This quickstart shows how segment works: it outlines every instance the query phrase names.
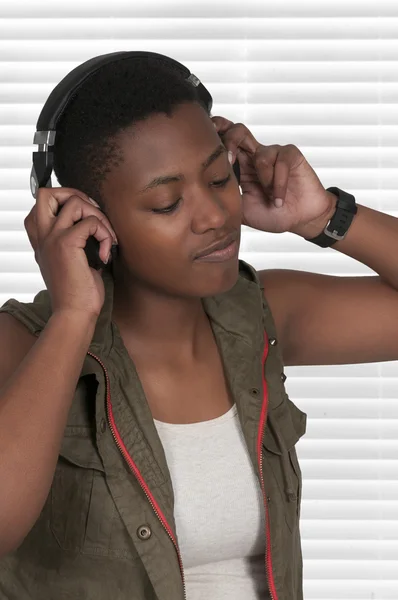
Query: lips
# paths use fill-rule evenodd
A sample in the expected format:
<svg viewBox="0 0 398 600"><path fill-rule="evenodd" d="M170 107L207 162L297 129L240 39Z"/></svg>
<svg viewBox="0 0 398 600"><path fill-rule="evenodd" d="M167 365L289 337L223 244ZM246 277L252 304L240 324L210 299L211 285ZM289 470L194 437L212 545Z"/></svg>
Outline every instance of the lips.
<svg viewBox="0 0 398 600"><path fill-rule="evenodd" d="M233 230L233 232L219 240L208 246L197 254L196 253L195 259L202 258L211 254L216 251L222 250L226 248L237 239L237 232Z"/></svg>

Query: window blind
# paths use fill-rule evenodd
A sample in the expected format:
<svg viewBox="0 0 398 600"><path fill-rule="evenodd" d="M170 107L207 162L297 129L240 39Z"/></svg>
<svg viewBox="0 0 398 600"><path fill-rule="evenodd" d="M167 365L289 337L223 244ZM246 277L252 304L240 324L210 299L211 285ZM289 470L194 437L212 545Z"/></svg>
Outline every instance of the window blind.
<svg viewBox="0 0 398 600"><path fill-rule="evenodd" d="M149 50L166 54L186 64L208 87L214 98L213 114L245 123L263 144L296 144L312 164L325 186L337 185L354 194L358 202L398 217L398 4L394 1L362 2L347 0L265 2L261 0L227 1L148 0L144 2L72 0L50 3L40 0L6 0L0 4L0 305L11 297L27 302L44 286L22 223L32 204L29 185L33 133L40 109L52 88L73 67L92 56L118 50ZM301 530L303 543L305 599L310 600L398 599L398 363L383 364L288 368L287 390L300 408L308 413L308 431L298 446L304 480ZM257 268L289 268L341 275L363 275L371 272L366 267L332 250L321 250L290 234L274 235L243 228L241 257Z"/></svg>

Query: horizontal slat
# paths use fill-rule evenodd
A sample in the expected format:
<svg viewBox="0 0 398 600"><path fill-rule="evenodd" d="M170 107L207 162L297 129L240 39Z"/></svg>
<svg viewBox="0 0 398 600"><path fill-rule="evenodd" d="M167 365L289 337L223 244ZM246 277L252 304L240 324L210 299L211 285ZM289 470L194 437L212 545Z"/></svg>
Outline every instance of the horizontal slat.
<svg viewBox="0 0 398 600"><path fill-rule="evenodd" d="M134 38L147 40L158 39L205 39L220 38L229 40L242 37L242 29L250 28L250 38L264 40L293 40L308 39L354 40L375 39L377 33L384 39L395 38L398 27L398 18L391 17L387 18L378 17L376 31L374 18L357 16L353 21L344 18L332 17L327 19L314 17L297 19L298 18L258 17L248 23L239 18L229 18L227 28L225 18L209 17L202 14L193 18L176 17L167 19L154 17L150 18L141 17L129 18L62 18L31 19L27 18L10 18L0 21L0 40L55 40L104 39L108 38L119 39L129 39L134 31Z"/></svg>
<svg viewBox="0 0 398 600"><path fill-rule="evenodd" d="M345 560L331 560L327 561L308 559L305 562L306 575L310 579L315 577L329 579L338 572L340 580L362 579L366 581L371 581L375 579L388 580L395 579L396 575L397 563L393 560L376 561L372 560L351 561Z"/></svg>
<svg viewBox="0 0 398 600"><path fill-rule="evenodd" d="M336 419L323 419L311 418L308 423L306 435L307 439L339 439L356 440L387 439L394 439L398 438L398 419L380 419L376 421L369 419L352 419L348 418ZM398 379L392 382L392 387L395 387L395 392L398 393Z"/></svg>
<svg viewBox="0 0 398 600"><path fill-rule="evenodd" d="M337 45L334 40L319 39L315 40L271 40L263 39L259 40L247 38L244 45L231 43L226 44L224 39L206 39L205 45L202 39L191 39L187 36L181 39L152 39L150 43L150 51L166 54L184 63L200 57L211 62L215 57L219 60L239 61L244 60L256 61L263 56L270 55L274 61L307 61L372 61L376 60L391 61L398 61L398 40L394 39L340 40ZM51 60L83 61L93 56L121 50L148 50L148 41L134 38L131 34L124 39L78 40L51 40ZM8 61L48 61L48 40L0 40L0 55L6 57Z"/></svg>
<svg viewBox="0 0 398 600"><path fill-rule="evenodd" d="M347 459L333 460L303 459L301 465L302 472L307 483L310 480L318 481L324 479L340 481L347 480L355 481L358 480L377 480L379 479L395 481L397 479L398 467L398 456L396 460L368 460L351 460Z"/></svg>
<svg viewBox="0 0 398 600"><path fill-rule="evenodd" d="M322 500L322 501L306 499L306 482L304 478L304 498L302 504L301 517L304 522L308 519L313 521L322 520L356 520L363 521L369 519L376 520L396 521L398 513L398 502L378 499L374 500L363 499L345 500ZM381 547L398 545L398 539L392 540L385 540L379 539L378 542ZM352 547L357 545L354 541L350 540L349 544ZM323 544L322 540L318 540L312 545L319 544ZM336 545L340 542L336 540Z"/></svg>
<svg viewBox="0 0 398 600"><path fill-rule="evenodd" d="M383 369L383 375L387 377L393 375L389 370L390 361L384 363L375 364L333 365L286 367L286 373L288 377L287 381L288 385L292 380L306 378L308 383L312 377L327 377L331 379L340 378L364 377L369 378L379 377ZM345 398L340 398L337 407L338 411L340 406L344 406ZM312 409L316 400L308 399L306 401L310 403ZM398 371L393 374L398 376ZM353 410L358 410L356 406ZM366 407L364 414L366 414Z"/></svg>
<svg viewBox="0 0 398 600"><path fill-rule="evenodd" d="M62 4L50 5L43 0L15 0L11 3L3 3L0 8L0 17L16 18L22 14L26 17L55 17L59 18L70 17L86 18L108 16L123 18L152 17L178 17L201 18L205 14L212 18L228 18L263 17L355 17L359 15L369 17L397 16L397 8L395 2L388 0L380 0L376 3L361 3L360 7L356 2L348 2L344 0L325 0L321 3L317 3L312 0L302 0L299 4L294 0L286 0L280 3L265 3L261 0L251 0L245 3L232 3L228 0L220 0L216 3L212 0L204 0L188 3L184 0L174 0L164 3L157 0L148 0L144 3L131 3L124 0L114 0L110 10L108 2L99 2L95 0L71 0Z"/></svg>
<svg viewBox="0 0 398 600"><path fill-rule="evenodd" d="M317 457L318 459L331 460L339 458L348 460L356 458L362 460L370 459L391 460L396 460L398 456L398 438L390 439L369 439L364 440L336 439L327 439L311 438L304 436L300 441L298 445L298 454L301 459ZM311 419L308 419L308 428L311 428Z"/></svg>
<svg viewBox="0 0 398 600"><path fill-rule="evenodd" d="M341 520L303 520L301 526L301 531L303 539L324 540L340 540L344 539L351 540L370 540L375 539L398 540L398 520L374 520L370 514L367 519L354 521L345 519ZM307 483L306 488L309 488Z"/></svg>
<svg viewBox="0 0 398 600"><path fill-rule="evenodd" d="M307 575L307 570L305 573L304 596L305 600L396 600L398 597L398 580L393 581L389 580L383 581L377 578L374 580L362 580L362 578L351 578L353 580L341 579L336 571L329 579L322 579L313 574L311 578Z"/></svg>
<svg viewBox="0 0 398 600"><path fill-rule="evenodd" d="M374 479L354 481L341 478L333 480L323 479L314 480L310 479L305 479L305 493L307 499L315 500L329 500L333 499L348 500L354 500L358 501L362 499L379 500L398 500L398 481L384 480L380 479L374 480ZM396 539L396 534L398 534L398 519L396 519L395 532L391 532L391 539ZM350 538L350 530L347 530L347 538ZM384 534L382 529L380 534ZM327 537L324 531L325 535L320 537ZM384 537L384 535L380 535L379 537ZM351 522L350 526L354 525Z"/></svg>
<svg viewBox="0 0 398 600"><path fill-rule="evenodd" d="M306 561L326 561L337 560L341 561L364 563L367 561L398 561L398 541L376 540L368 540L368 544L362 541L352 540L327 540L323 541L305 540L305 538L302 542L303 551L306 557Z"/></svg>
<svg viewBox="0 0 398 600"><path fill-rule="evenodd" d="M330 377L326 386L324 384L324 378L313 376L293 378L288 381L289 393L299 402L299 398L311 398L315 399L320 398L326 399L351 397L360 399L373 398L375 399L382 395L386 398L398 398L398 390L395 386L395 378L370 377L366 378L360 377L348 377L342 378Z"/></svg>
<svg viewBox="0 0 398 600"><path fill-rule="evenodd" d="M377 400L365 398L338 398L300 398L299 403L300 409L307 413L311 414L311 418L326 419L338 419L342 418L355 419L385 419L389 418L398 419L398 399L394 398L378 398ZM360 377L366 382L373 381L375 377L379 380L382 373L381 369L381 365L367 365L368 376L365 372ZM322 378L326 385L333 376L332 374L325 374ZM398 365L396 364L395 378L398 380ZM313 373L313 377L319 376L316 369L312 369ZM372 375L372 371L378 371L377 374ZM340 376L336 374L335 378Z"/></svg>

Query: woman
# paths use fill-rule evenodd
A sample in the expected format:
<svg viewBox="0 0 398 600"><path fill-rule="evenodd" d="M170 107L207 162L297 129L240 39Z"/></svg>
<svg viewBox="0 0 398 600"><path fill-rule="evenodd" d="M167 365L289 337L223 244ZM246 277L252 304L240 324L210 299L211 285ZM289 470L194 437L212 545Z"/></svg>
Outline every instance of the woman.
<svg viewBox="0 0 398 600"><path fill-rule="evenodd" d="M375 277L343 278L280 270L256 271L238 259L241 224L271 232L289 231L318 243L336 211L337 195L325 189L297 147L262 146L245 126L208 114L186 82L154 61L122 61L104 68L85 82L60 120L55 145L55 171L62 188L41 190L25 225L47 287L29 305L10 300L1 308L0 390L0 479L3 493L0 499L0 599L146 599L175 600L179 598L300 600L302 596L302 566L298 523L301 492L301 477L294 446L305 430L305 416L285 395L283 365L332 364L398 359L398 221L361 205L334 248L365 263L380 275ZM100 257L108 266L99 272L89 267L83 248L90 235L100 241ZM242 197L231 164L237 159L241 168Z"/></svg>

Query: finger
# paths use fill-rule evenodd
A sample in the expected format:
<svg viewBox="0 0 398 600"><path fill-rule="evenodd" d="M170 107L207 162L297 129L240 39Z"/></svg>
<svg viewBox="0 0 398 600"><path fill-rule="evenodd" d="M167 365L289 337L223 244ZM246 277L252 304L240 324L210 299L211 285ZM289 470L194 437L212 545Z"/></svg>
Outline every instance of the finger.
<svg viewBox="0 0 398 600"><path fill-rule="evenodd" d="M297 161L297 153L291 149L298 150L291 146L285 146L274 145L270 146L262 146L255 155L255 165L258 177L263 187L267 189L271 188L274 205L278 208L282 207L285 201L290 173L292 169Z"/></svg>
<svg viewBox="0 0 398 600"><path fill-rule="evenodd" d="M232 152L232 163L234 163L237 156L238 146L250 153L253 153L259 145L259 143L247 127L241 123L235 123L221 116L214 116L212 119L214 125L228 150Z"/></svg>
<svg viewBox="0 0 398 600"><path fill-rule="evenodd" d="M99 257L105 263L107 263L109 259L113 242L113 237L109 230L102 221L98 219L96 215L91 215L77 223L71 228L65 230L65 244L75 248L85 248L87 240L90 236L94 236L100 244Z"/></svg>
<svg viewBox="0 0 398 600"><path fill-rule="evenodd" d="M31 210L25 218L24 220L24 224L28 237L30 243L35 253L35 257L36 259L36 254L38 247L37 228L36 219L36 205L34 205Z"/></svg>
<svg viewBox="0 0 398 600"><path fill-rule="evenodd" d="M224 134L234 123L224 117L219 116L215 116L211 118L211 119L216 130L220 135Z"/></svg>
<svg viewBox="0 0 398 600"><path fill-rule="evenodd" d="M37 235L36 226L37 228L36 221L36 205L33 205L33 206L28 214L25 218L24 221L24 225L28 235L29 239L36 237Z"/></svg>
<svg viewBox="0 0 398 600"><path fill-rule="evenodd" d="M89 206L93 206L97 208L99 212L94 212L98 217L105 225L110 231L114 239L114 243L118 244L117 237L109 220L104 213L101 208L99 204L93 199L85 194L82 194L79 198L86 202ZM71 198L70 198L63 204L61 204L60 208L66 204L70 202ZM63 213L66 210L64 209Z"/></svg>
<svg viewBox="0 0 398 600"><path fill-rule="evenodd" d="M110 223L100 209L98 204L87 195L79 190L72 188L40 188L36 202L36 221L38 240L44 239L59 221L60 217L65 211L60 209L72 198L78 198L80 203L84 206L91 207L95 207L96 213L108 226L112 232L117 244L117 238ZM71 220L69 223L65 222L64 227L69 227L73 225L75 221ZM64 223L63 218L60 223Z"/></svg>
<svg viewBox="0 0 398 600"><path fill-rule="evenodd" d="M55 222L60 208L73 195L79 196L83 200L89 197L78 190L71 188L39 188L36 200L37 211L36 215L38 234L39 239L45 238L51 230Z"/></svg>
<svg viewBox="0 0 398 600"><path fill-rule="evenodd" d="M112 237L114 242L117 243L116 236L108 219L102 211L91 203L82 201L80 197L72 196L64 205L53 227L54 231L62 230L71 227L77 222L90 216L94 216L98 218L107 229Z"/></svg>
<svg viewBox="0 0 398 600"><path fill-rule="evenodd" d="M274 177L273 191L274 203L277 208L281 208L284 204L285 201L290 171L290 166L286 160L285 161L283 157L279 156L275 164Z"/></svg>
<svg viewBox="0 0 398 600"><path fill-rule="evenodd" d="M228 151L232 152L232 163L234 163L239 150L243 150L253 156L260 145L251 132L243 123L237 123L232 125L224 133L218 132L224 144Z"/></svg>
<svg viewBox="0 0 398 600"><path fill-rule="evenodd" d="M274 181L273 190L275 200L275 204L278 208L283 205L286 197L289 179L293 170L297 168L305 159L297 147L290 144L285 146L280 147L275 165Z"/></svg>
<svg viewBox="0 0 398 600"><path fill-rule="evenodd" d="M275 164L281 147L277 145L272 145L270 146L260 146L256 152L253 160L256 173L263 188L267 190L273 188Z"/></svg>

